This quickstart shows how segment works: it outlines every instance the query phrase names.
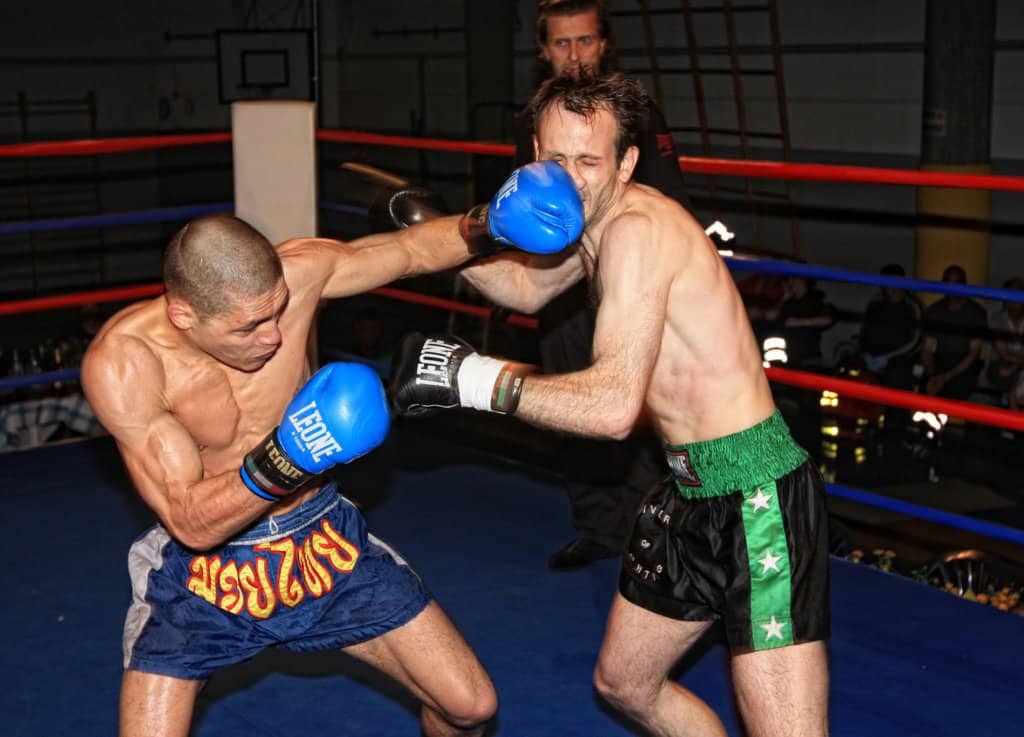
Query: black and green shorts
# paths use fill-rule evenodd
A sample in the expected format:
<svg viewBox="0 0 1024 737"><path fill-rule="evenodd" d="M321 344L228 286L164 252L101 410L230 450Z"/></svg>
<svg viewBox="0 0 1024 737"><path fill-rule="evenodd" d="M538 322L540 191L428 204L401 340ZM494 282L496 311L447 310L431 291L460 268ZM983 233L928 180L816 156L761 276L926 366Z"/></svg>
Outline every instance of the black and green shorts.
<svg viewBox="0 0 1024 737"><path fill-rule="evenodd" d="M823 480L805 451L794 442L779 412L749 429L718 439L665 448L672 475L652 490L637 516L620 577L620 591L627 600L656 613L679 620L700 621L722 620L731 651L741 653L824 639L829 636L828 529Z"/></svg>

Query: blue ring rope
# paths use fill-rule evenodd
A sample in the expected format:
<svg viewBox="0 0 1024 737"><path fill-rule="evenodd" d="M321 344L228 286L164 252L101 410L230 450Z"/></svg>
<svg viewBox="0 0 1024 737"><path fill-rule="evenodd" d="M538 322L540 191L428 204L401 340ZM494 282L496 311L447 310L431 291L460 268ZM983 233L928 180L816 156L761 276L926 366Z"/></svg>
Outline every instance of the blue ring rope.
<svg viewBox="0 0 1024 737"><path fill-rule="evenodd" d="M80 369L73 368L54 371L12 377L0 378L0 392L38 385L67 381L77 381L80 377Z"/></svg>
<svg viewBox="0 0 1024 737"><path fill-rule="evenodd" d="M971 285L964 285L945 282L903 277L867 274L828 267L814 266L782 261L725 257L724 261L734 271L766 274L791 275L841 282L866 284L881 287L893 287L910 290L1015 302L1024 302L1024 291Z"/></svg>
<svg viewBox="0 0 1024 737"><path fill-rule="evenodd" d="M829 494L833 496L903 514L924 520L1010 542L1024 546L1024 531L928 507L923 506L857 489L835 484L826 484Z"/></svg>
<svg viewBox="0 0 1024 737"><path fill-rule="evenodd" d="M234 211L234 204L230 202L190 205L131 212L58 218L0 223L0 235L29 233L47 230L63 230L105 227L184 220L204 215Z"/></svg>
<svg viewBox="0 0 1024 737"><path fill-rule="evenodd" d="M320 209L329 211L355 215L366 217L370 210L364 206L353 205L342 203L338 203L326 201L322 201L318 203Z"/></svg>
<svg viewBox="0 0 1024 737"><path fill-rule="evenodd" d="M20 234L52 230L64 230L119 226L191 219L198 216L234 211L234 204L230 202L190 205L130 212L80 216L0 223L0 235ZM366 217L368 213L368 207L322 201L318 206L324 210Z"/></svg>
<svg viewBox="0 0 1024 737"><path fill-rule="evenodd" d="M121 226L139 224L185 220L209 214L234 212L234 204L230 202L215 203L190 205L130 212L80 216L0 223L0 235L11 235L53 230L63 230ZM368 207L322 201L318 206L324 210L366 217L368 213Z"/></svg>

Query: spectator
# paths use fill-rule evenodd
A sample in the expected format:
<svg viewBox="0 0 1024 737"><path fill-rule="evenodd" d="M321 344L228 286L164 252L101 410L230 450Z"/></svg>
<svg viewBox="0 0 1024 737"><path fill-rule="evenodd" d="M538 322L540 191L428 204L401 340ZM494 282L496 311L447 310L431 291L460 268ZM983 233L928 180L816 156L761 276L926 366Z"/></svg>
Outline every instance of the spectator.
<svg viewBox="0 0 1024 737"><path fill-rule="evenodd" d="M793 368L804 368L813 363L819 362L822 356L821 347L821 334L835 323L834 308L826 300L824 292L816 288L813 280L798 276L787 276L784 281L784 296L775 317L778 327L786 341L787 365Z"/></svg>
<svg viewBox="0 0 1024 737"><path fill-rule="evenodd" d="M866 368L876 374L885 386L910 390L913 386L913 366L920 349L920 325L922 310L920 302L904 289L896 287L882 287L879 295L872 300L866 308L859 340L862 359ZM905 270L899 264L887 264L880 273L886 276L905 276Z"/></svg>
<svg viewBox="0 0 1024 737"><path fill-rule="evenodd" d="M777 275L752 274L737 280L737 287L743 300L750 322L759 346L761 346L766 338L777 334L775 327L775 318L784 295L783 278Z"/></svg>
<svg viewBox="0 0 1024 737"><path fill-rule="evenodd" d="M667 473L661 447L648 428L642 428L623 442L564 438L561 450L576 537L548 558L552 569L577 568L599 559L619 555L623 551L637 511L647 491ZM536 37L543 78L588 70L606 74L617 70L607 6L600 0L543 0L538 6ZM549 303L538 315L541 362L546 373L566 373L590 366L596 308L584 280ZM637 136L640 156L632 179L654 187L689 208L673 139L660 111L653 104L648 107L648 120ZM517 121L515 167L533 160L533 121L524 116Z"/></svg>
<svg viewBox="0 0 1024 737"><path fill-rule="evenodd" d="M1021 370L1024 365L1024 303L1012 301L1004 301L1001 308L990 319L993 352L986 371L986 378L991 386L1005 395L1005 400L1009 407L1016 411L1024 404L1024 375ZM1024 290L1024 279L1015 277L1006 281L1002 286L1007 289Z"/></svg>
<svg viewBox="0 0 1024 737"><path fill-rule="evenodd" d="M977 302L962 296L946 295L924 311L924 340L921 353L921 361L924 367L925 389L926 394L964 400L975 390L981 365L980 357L983 341L982 337L987 328L986 312ZM942 282L955 284L967 284L966 271L960 265L949 265L942 274Z"/></svg>

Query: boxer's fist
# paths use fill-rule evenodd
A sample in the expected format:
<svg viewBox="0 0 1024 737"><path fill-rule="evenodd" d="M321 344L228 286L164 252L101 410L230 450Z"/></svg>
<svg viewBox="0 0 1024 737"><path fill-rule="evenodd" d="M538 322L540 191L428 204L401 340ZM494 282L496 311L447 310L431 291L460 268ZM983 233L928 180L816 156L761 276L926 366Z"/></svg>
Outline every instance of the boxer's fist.
<svg viewBox="0 0 1024 737"><path fill-rule="evenodd" d="M370 233L390 232L434 219L449 214L449 210L439 195L402 177L378 168L355 162L345 162L339 169L339 183L345 199L355 208L366 206Z"/></svg>
<svg viewBox="0 0 1024 737"><path fill-rule="evenodd" d="M250 490L265 499L275 499L296 490L314 476L339 463L347 463L377 447L387 435L390 419L386 396L380 378L366 365L348 363L331 363L322 368L300 390L286 408L282 422L263 442L246 455L240 473L243 481Z"/></svg>
<svg viewBox="0 0 1024 737"><path fill-rule="evenodd" d="M383 188L369 208L368 215L371 232L386 232L405 228L444 216L448 211L440 196L428 189L414 185L408 185L403 187Z"/></svg>
<svg viewBox="0 0 1024 737"><path fill-rule="evenodd" d="M524 376L532 371L532 367L480 355L458 337L442 335L424 336L417 333L406 337L392 372L391 387L392 402L396 412L404 416L423 416L439 409L464 407L507 414L514 413L519 401Z"/></svg>
<svg viewBox="0 0 1024 737"><path fill-rule="evenodd" d="M460 229L464 237L471 241L484 235L499 244L512 245L532 253L547 254L559 251L577 241L582 233L584 222L583 206L571 177L561 165L547 160L532 163L516 169L488 204L475 207L461 220Z"/></svg>

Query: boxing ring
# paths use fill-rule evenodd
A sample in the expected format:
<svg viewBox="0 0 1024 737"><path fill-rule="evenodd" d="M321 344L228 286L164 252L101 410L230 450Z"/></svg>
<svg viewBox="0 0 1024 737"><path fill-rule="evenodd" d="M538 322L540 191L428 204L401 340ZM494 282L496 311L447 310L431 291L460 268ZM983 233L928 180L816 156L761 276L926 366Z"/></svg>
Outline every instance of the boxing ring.
<svg viewBox="0 0 1024 737"><path fill-rule="evenodd" d="M617 562L605 560L577 573L553 573L544 566L547 552L564 542L570 516L558 479L545 470L451 442L459 430L457 415L397 424L384 447L337 473L340 485L365 505L370 529L390 542L414 565L491 673L501 701L494 735L626 735L634 733L599 702L591 686L591 676L616 582ZM130 543L154 518L128 483L111 439L101 437L0 454L0 468L8 482L0 493L7 523L1 549L8 563L4 684L0 701L7 735L110 735L116 731L122 621L130 595L124 560ZM954 596L929 585L835 557L832 561L831 733L840 737L871 735L1005 735L1019 732L1024 706L1024 618ZM405 735L418 733L415 704L394 685L342 655L270 652L212 678L200 698L194 734L255 737L325 731L342 734ZM1024 431L1024 413L879 387L841 378L769 366L766 370L774 385L944 415L1011 431ZM682 158L685 171L926 186L959 186L1024 191L1024 179L1005 177ZM855 273L813 266L726 256L730 269L747 273L784 274L1022 302L1024 292ZM831 483L829 497L927 521L1010 545L1024 545L1024 530ZM678 668L678 679L717 710L732 735L740 734L731 697L725 648L714 630ZM150 147L224 143L231 134L0 146L0 157L116 154ZM1 233L145 222L179 222L204 213L231 211L231 203L209 203L138 213L116 213L72 219L0 223ZM98 302L123 302L159 295L160 284L143 284L0 303L0 317ZM510 146L403 138L344 131L318 131L318 141L414 147L507 156ZM483 319L495 319L489 308L386 286L376 296ZM77 369L68 369L0 380L0 392L75 380ZM511 314L504 319L518 330L536 326L531 317Z"/></svg>

